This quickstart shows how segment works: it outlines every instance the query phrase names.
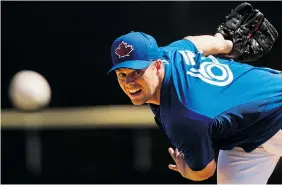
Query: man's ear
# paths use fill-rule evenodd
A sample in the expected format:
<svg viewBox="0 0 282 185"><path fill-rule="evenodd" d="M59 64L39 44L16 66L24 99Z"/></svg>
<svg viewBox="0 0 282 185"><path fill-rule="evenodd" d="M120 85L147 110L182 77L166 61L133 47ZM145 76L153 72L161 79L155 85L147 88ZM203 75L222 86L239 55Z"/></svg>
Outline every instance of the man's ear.
<svg viewBox="0 0 282 185"><path fill-rule="evenodd" d="M162 61L159 59L155 61L157 62L155 63L157 71L159 71L161 67Z"/></svg>

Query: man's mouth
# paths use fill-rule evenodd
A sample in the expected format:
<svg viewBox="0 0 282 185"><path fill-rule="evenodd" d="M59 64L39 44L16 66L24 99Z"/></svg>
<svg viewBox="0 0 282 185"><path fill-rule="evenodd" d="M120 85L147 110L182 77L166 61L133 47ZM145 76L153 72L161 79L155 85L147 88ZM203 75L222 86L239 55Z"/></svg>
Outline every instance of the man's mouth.
<svg viewBox="0 0 282 185"><path fill-rule="evenodd" d="M133 90L128 90L129 94L134 97L135 96L141 95L140 94L142 90L140 89L131 89Z"/></svg>

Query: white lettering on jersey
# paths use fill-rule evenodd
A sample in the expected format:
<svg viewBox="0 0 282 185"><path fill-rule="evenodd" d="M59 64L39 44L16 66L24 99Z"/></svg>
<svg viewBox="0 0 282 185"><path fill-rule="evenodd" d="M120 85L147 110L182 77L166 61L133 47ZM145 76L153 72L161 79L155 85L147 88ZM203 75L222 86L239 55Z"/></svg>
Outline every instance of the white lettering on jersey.
<svg viewBox="0 0 282 185"><path fill-rule="evenodd" d="M233 74L228 65L224 64L221 64L215 57L210 55L211 56L205 57L201 57L202 61L208 58L212 61L209 61L201 63L198 69L194 68L191 68L188 72L187 70L187 74L191 76L200 78L202 80L207 83L218 86L225 86L230 84L233 80ZM184 60L187 65L190 65L195 66L196 64L194 57L196 56L193 52L189 51L185 51L181 50L183 51L179 51L183 57ZM221 71L221 74L219 75L214 74L212 70L214 68L216 68Z"/></svg>

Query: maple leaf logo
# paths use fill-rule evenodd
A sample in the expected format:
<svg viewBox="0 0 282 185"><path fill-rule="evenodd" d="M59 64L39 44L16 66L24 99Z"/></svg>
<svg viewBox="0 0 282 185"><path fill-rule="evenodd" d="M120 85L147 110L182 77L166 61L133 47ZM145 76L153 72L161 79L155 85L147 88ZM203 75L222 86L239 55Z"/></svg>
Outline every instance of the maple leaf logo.
<svg viewBox="0 0 282 185"><path fill-rule="evenodd" d="M120 57L118 58L123 58L127 56L131 56L129 54L134 50L132 46L133 45L129 45L123 41L118 45L120 46L115 49L115 53Z"/></svg>

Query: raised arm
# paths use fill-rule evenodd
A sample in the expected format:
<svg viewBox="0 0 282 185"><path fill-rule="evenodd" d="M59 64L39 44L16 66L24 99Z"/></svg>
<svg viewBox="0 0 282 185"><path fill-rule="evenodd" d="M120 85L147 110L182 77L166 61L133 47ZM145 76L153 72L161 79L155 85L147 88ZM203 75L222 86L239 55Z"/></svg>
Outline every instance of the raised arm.
<svg viewBox="0 0 282 185"><path fill-rule="evenodd" d="M203 51L203 55L207 56L209 55L228 54L232 49L233 45L232 41L228 40L225 40L223 36L219 33L218 33L214 36L209 35L195 36L188 36L183 39L185 39L191 41L195 45L197 49Z"/></svg>

